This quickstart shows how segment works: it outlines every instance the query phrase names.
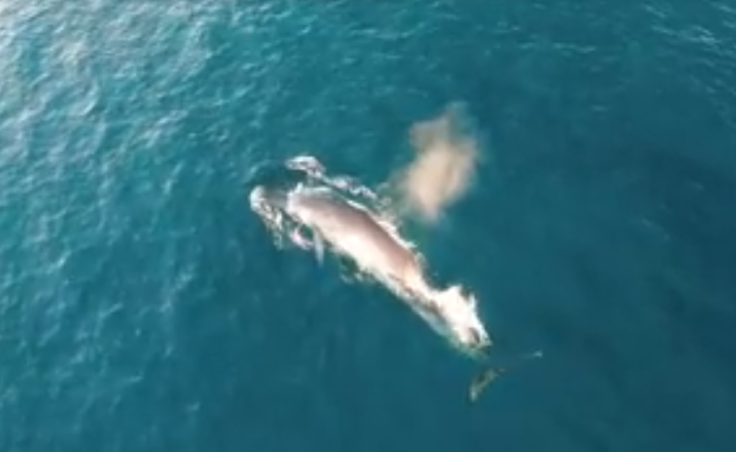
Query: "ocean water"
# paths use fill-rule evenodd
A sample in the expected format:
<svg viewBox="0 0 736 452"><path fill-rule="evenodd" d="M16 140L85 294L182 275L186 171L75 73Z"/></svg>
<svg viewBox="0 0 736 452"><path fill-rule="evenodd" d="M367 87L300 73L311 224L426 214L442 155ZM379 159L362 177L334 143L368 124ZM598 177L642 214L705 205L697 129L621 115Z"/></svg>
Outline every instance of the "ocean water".
<svg viewBox="0 0 736 452"><path fill-rule="evenodd" d="M612 2L608 1L276 1L29 0L3 2L0 11L0 452L264 451L733 451L736 446L736 237L736 8L729 0ZM464 102L482 138L484 158L474 185L436 228L411 231L440 279L461 281L477 293L483 318L496 339L499 363L540 348L545 358L527 362L492 385L477 404L467 402L467 386L476 368L444 343L399 302L376 287L344 283L329 262L321 269L310 254L278 250L247 203L248 173L258 164L310 152L332 169L375 186L412 157L407 134L413 124L437 116L451 102Z"/></svg>

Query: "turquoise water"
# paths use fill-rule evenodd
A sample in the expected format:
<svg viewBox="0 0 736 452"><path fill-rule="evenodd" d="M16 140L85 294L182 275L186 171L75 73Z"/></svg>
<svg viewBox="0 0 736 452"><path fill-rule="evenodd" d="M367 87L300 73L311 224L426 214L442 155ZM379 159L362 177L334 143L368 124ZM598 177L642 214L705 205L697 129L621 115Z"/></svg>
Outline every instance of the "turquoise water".
<svg viewBox="0 0 736 452"><path fill-rule="evenodd" d="M732 332L736 319L736 215L736 9L727 1L561 1L243 2L53 1L7 3L0 6L0 449L4 452L65 451L541 451L732 451L736 442L736 343ZM345 284L330 265L320 270L312 255L278 250L247 204L248 173L256 164L310 152L332 169L375 185L411 158L407 131L416 122L437 116L450 102L464 102L484 140L484 160L476 183L437 229L412 231L440 279L461 281L476 291L484 320L496 338L499 361L540 348L546 353L495 383L475 406L466 401L466 389L475 367L450 349L405 307L376 287Z"/></svg>

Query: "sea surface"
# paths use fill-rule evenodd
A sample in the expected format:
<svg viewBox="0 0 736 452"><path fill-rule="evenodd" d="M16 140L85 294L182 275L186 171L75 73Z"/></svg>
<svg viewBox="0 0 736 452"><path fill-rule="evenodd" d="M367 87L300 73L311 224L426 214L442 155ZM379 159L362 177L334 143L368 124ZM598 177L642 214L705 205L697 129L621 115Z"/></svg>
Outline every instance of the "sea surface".
<svg viewBox="0 0 736 452"><path fill-rule="evenodd" d="M560 451L564 452L736 451L736 5L731 1L477 0L459 1L10 0L0 3L0 452ZM413 228L411 233L441 281L459 281L477 293L481 315L497 341L493 357L502 364L541 348L545 357L516 366L472 405L466 391L477 367L453 350L405 306L376 286L345 283L329 262L320 268L312 254L278 249L247 203L248 173L258 164L308 153L330 168L375 187L413 157L408 135L413 124L436 117L455 101L464 104L482 140L483 160L473 185L434 228Z"/></svg>

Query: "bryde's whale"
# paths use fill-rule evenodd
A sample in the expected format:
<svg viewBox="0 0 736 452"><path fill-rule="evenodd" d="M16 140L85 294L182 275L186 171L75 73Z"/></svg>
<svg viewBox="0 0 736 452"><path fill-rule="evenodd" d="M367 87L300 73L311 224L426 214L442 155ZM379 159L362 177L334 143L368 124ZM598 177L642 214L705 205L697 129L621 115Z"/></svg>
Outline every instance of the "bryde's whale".
<svg viewBox="0 0 736 452"><path fill-rule="evenodd" d="M281 211L300 225L291 239L304 248L313 248L320 263L326 249L352 260L362 272L368 274L404 301L436 331L462 352L474 358L483 358L492 341L478 315L475 296L464 293L457 285L446 289L436 289L427 279L423 258L414 251L410 245L401 238L396 230L362 205L341 196L328 187L299 185L291 190L276 189L258 186L251 191L250 198L251 204ZM311 234L311 239L304 236L300 228L307 228Z"/></svg>

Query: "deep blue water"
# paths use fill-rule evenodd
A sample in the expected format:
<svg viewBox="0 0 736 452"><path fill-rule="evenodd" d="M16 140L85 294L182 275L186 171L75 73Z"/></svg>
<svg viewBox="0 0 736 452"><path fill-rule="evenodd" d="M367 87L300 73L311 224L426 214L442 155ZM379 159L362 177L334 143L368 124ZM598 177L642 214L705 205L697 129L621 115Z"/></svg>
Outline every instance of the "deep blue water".
<svg viewBox="0 0 736 452"><path fill-rule="evenodd" d="M0 451L198 451L733 451L736 446L736 237L736 9L729 0L616 2L610 1L251 1L51 0L2 3L0 13ZM406 308L378 288L343 283L329 265L321 270L311 255L277 250L247 203L247 173L260 162L311 152L331 169L376 185L409 160L408 131L413 123L437 116L450 102L464 102L484 140L484 161L475 184L437 229L413 231L439 278L461 281L478 293L482 315L506 358L540 348L546 353L495 383L475 406L466 401L466 389L475 367L451 350Z"/></svg>

